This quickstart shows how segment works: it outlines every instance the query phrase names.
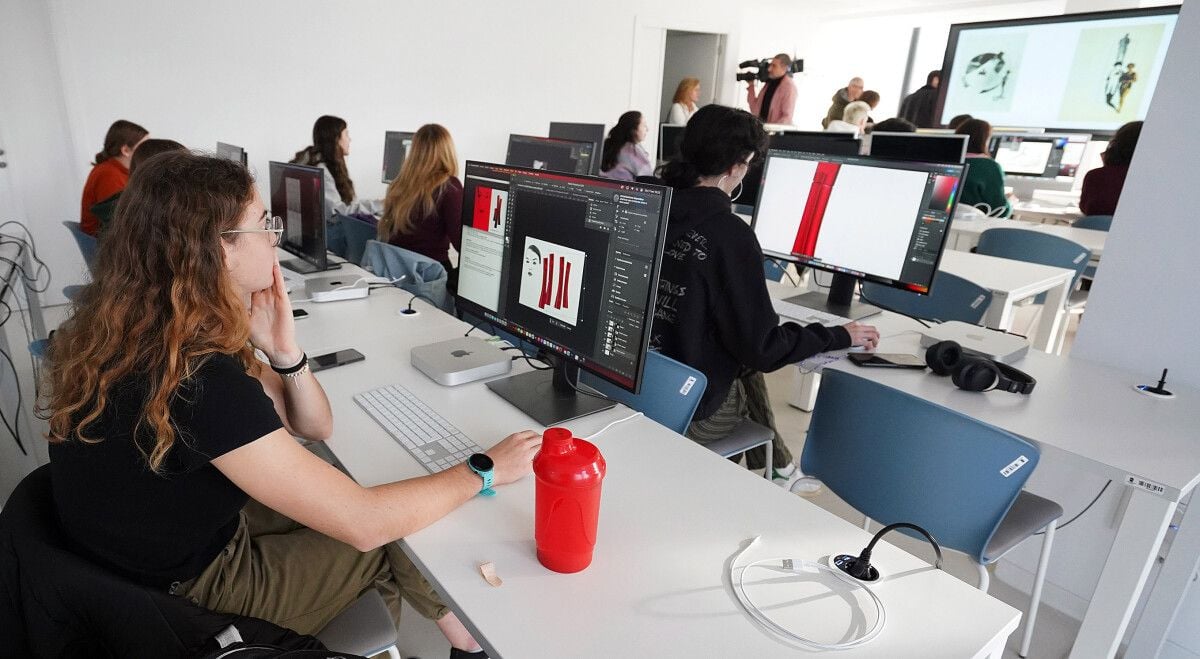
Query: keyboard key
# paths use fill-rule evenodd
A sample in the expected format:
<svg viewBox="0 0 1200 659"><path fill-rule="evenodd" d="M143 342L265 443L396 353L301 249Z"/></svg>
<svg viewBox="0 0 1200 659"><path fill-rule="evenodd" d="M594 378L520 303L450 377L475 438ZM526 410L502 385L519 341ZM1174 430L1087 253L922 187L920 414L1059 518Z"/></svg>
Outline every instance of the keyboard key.
<svg viewBox="0 0 1200 659"><path fill-rule="evenodd" d="M389 385L354 396L356 403L399 444L403 447L429 471L435 473L463 462L473 453L482 452L481 448L452 424L401 385Z"/></svg>

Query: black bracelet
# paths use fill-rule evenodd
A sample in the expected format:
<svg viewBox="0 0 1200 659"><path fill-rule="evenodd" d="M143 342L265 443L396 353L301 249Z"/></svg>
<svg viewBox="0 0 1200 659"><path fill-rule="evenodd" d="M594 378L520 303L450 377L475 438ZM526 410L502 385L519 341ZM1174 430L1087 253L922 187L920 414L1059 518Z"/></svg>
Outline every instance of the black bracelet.
<svg viewBox="0 0 1200 659"><path fill-rule="evenodd" d="M285 368L280 368L271 363L272 370L277 373L284 376L290 375L298 372L307 366L308 360L306 353L302 353L302 357L295 365Z"/></svg>

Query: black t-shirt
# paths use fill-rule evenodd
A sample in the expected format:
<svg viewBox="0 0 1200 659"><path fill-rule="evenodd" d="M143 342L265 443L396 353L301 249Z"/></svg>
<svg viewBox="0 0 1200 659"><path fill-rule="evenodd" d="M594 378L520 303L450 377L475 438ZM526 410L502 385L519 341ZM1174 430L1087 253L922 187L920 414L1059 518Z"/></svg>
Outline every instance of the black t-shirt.
<svg viewBox="0 0 1200 659"><path fill-rule="evenodd" d="M103 439L95 444L72 440L50 445L51 470L55 503L63 529L87 556L144 585L162 587L198 576L230 540L238 525L238 514L249 498L211 464L211 460L281 428L282 423L258 380L245 371L236 357L217 354L207 359L188 380L184 380L171 405L171 417L179 433L158 474L152 472L133 440L133 430L141 414L147 390L143 379L132 377L111 388L105 411L87 433L89 437Z"/></svg>

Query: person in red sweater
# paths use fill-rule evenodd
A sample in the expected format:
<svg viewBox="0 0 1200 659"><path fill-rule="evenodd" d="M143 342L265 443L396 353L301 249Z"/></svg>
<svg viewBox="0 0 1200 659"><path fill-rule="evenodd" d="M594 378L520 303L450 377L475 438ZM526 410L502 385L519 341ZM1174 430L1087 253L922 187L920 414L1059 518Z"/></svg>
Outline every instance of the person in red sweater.
<svg viewBox="0 0 1200 659"><path fill-rule="evenodd" d="M1084 215L1113 215L1117 206L1125 180L1142 128L1142 121L1134 121L1124 125L1116 132L1107 149L1102 155L1103 166L1093 170L1086 175L1083 181L1079 205Z"/></svg>
<svg viewBox="0 0 1200 659"><path fill-rule="evenodd" d="M81 227L84 232L95 237L99 233L100 220L91 210L92 206L111 197L125 188L129 177L129 167L134 150L148 135L148 131L138 124L124 120L118 120L109 127L105 137L103 150L96 154L93 168L88 176L83 189L81 204Z"/></svg>

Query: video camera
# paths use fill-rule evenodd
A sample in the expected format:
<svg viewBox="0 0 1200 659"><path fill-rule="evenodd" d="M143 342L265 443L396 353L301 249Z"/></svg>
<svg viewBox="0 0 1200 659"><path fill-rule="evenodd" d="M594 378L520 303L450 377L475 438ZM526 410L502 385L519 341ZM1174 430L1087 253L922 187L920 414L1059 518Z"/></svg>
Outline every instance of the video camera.
<svg viewBox="0 0 1200 659"><path fill-rule="evenodd" d="M768 68L773 58L767 58L759 60L750 60L744 61L738 64L738 69L754 69L754 71L741 71L737 73L736 80L740 82L752 82L754 81L765 82L769 81ZM803 60L799 59L793 58L790 67L790 73L799 73L803 72Z"/></svg>

